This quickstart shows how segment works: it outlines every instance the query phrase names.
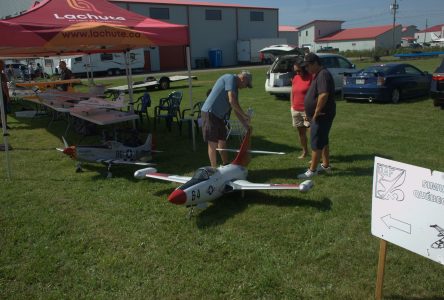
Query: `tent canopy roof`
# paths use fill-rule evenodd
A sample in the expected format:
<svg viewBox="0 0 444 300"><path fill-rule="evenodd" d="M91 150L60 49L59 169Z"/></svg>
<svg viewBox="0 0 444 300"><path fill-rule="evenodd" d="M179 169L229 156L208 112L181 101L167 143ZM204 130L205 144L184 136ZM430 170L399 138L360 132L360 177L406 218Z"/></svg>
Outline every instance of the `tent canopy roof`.
<svg viewBox="0 0 444 300"><path fill-rule="evenodd" d="M27 57L38 56L67 55L84 53L122 52L129 49L153 46L180 45L188 45L188 35L187 26L172 24L149 18L131 12L112 4L105 0L48 0L41 3L19 16L0 21L0 34L3 38L0 44L0 57Z"/></svg>

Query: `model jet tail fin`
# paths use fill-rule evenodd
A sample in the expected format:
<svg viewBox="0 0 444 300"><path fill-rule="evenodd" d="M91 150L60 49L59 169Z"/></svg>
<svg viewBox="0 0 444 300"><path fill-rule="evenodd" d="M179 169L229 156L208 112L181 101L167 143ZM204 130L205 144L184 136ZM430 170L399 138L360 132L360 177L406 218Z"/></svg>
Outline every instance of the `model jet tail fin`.
<svg viewBox="0 0 444 300"><path fill-rule="evenodd" d="M64 137L62 135L63 144L64 142L64 147L67 148L69 147L69 145Z"/></svg>
<svg viewBox="0 0 444 300"><path fill-rule="evenodd" d="M143 146L144 149L148 151L151 151L153 147L152 140L152 134L148 134L147 138Z"/></svg>
<svg viewBox="0 0 444 300"><path fill-rule="evenodd" d="M249 163L251 159L249 153L250 148L251 140L252 127L250 127L245 135L238 154L234 160L233 160L232 164L239 165L246 167Z"/></svg>

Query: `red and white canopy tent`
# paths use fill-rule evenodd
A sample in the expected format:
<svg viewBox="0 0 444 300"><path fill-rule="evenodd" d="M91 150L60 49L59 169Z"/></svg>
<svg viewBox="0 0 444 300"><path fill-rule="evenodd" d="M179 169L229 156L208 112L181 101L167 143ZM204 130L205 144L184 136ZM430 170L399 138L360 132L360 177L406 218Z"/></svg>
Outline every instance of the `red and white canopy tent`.
<svg viewBox="0 0 444 300"><path fill-rule="evenodd" d="M46 0L19 16L0 21L0 57L34 57L113 52L124 52L127 56L130 49L154 46L181 45L187 46L189 42L187 26L172 24L144 17L119 7L104 0ZM7 150L7 131L5 126L3 101L0 101L5 146ZM132 81L129 74L128 79L130 102L132 104ZM189 50L187 47L187 59L188 69L190 74ZM190 104L192 108L191 89L191 78L189 82L190 90Z"/></svg>

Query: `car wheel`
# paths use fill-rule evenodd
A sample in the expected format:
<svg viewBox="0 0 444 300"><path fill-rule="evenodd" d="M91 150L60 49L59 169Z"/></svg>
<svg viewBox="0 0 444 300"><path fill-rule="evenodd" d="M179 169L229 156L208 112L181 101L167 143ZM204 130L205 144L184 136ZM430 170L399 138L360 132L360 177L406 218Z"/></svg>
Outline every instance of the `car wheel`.
<svg viewBox="0 0 444 300"><path fill-rule="evenodd" d="M393 104L398 104L400 99L400 92L397 88L393 89L391 96L391 100Z"/></svg>
<svg viewBox="0 0 444 300"><path fill-rule="evenodd" d="M120 69L116 69L114 72L114 75L120 75L121 73Z"/></svg>
<svg viewBox="0 0 444 300"><path fill-rule="evenodd" d="M112 69L108 69L107 71L107 75L110 76L114 75L113 74L113 70Z"/></svg>

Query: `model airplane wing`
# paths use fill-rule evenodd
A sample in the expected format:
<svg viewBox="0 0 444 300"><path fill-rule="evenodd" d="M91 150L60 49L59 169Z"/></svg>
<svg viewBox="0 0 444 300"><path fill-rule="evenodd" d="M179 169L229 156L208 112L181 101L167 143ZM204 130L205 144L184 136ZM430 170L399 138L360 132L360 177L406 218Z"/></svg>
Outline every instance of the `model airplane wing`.
<svg viewBox="0 0 444 300"><path fill-rule="evenodd" d="M257 154L269 154L284 155L287 153L283 152L267 151L259 150L247 150L248 153ZM216 148L217 151L221 151L232 152L239 153L240 150L238 149L230 149L220 148Z"/></svg>
<svg viewBox="0 0 444 300"><path fill-rule="evenodd" d="M183 184L187 182L193 177L174 175L162 173L158 173L156 169L154 168L146 168L144 169L138 170L134 173L134 177L138 179L152 178L167 181L179 183Z"/></svg>
<svg viewBox="0 0 444 300"><path fill-rule="evenodd" d="M96 160L97 163L110 164L115 164L113 165L121 164L132 165L151 166L156 164L146 162L138 161L119 160L109 159L100 159Z"/></svg>
<svg viewBox="0 0 444 300"><path fill-rule="evenodd" d="M236 180L227 184L234 189L232 190L291 190L295 189L296 190L300 190L301 192L305 192L309 190L313 187L313 183L311 180L307 180L299 184L284 184L262 183L253 183L246 180Z"/></svg>

